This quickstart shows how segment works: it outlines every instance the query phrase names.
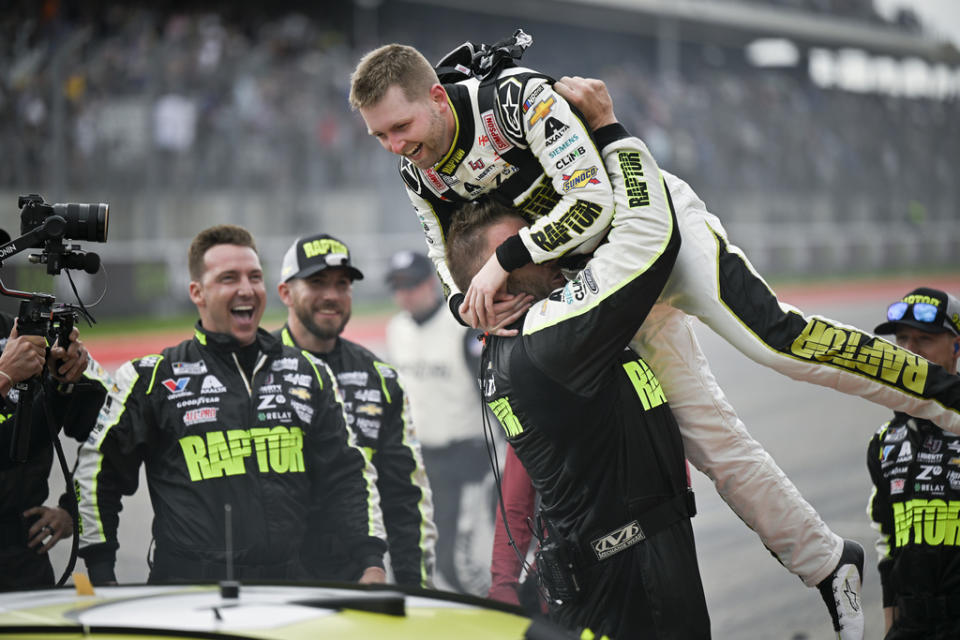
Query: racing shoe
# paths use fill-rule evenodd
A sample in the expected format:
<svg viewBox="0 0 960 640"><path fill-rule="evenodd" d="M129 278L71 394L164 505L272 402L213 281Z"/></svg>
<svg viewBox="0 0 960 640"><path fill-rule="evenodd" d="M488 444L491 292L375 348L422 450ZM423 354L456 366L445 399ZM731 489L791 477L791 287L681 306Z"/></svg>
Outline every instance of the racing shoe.
<svg viewBox="0 0 960 640"><path fill-rule="evenodd" d="M864 633L864 617L862 609L861 591L864 557L864 548L858 543L851 540L844 540L843 550L836 569L817 586L832 618L833 626L839 640L862 640Z"/></svg>

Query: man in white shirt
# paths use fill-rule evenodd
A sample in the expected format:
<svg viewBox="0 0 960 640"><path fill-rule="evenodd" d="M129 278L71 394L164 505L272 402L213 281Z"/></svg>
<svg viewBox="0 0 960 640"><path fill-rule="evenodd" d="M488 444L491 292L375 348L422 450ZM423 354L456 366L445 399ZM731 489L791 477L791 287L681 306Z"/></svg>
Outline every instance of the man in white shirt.
<svg viewBox="0 0 960 640"><path fill-rule="evenodd" d="M478 332L458 324L447 311L432 262L423 254L411 251L400 251L391 257L387 279L396 303L403 310L389 320L386 337L389 359L400 373L408 394L434 499L434 518L438 531L436 580L439 586L477 595L485 595L489 586L489 564L492 545L495 498L492 491L492 476L482 432L480 395L476 381L482 344L477 340Z"/></svg>

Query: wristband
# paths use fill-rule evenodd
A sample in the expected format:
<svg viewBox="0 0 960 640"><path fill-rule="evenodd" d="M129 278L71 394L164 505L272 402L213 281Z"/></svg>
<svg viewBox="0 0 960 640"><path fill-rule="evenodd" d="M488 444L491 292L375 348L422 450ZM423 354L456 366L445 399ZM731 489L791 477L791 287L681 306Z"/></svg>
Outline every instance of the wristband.
<svg viewBox="0 0 960 640"><path fill-rule="evenodd" d="M0 371L0 376L1 376L5 377L10 383L12 388L15 383L11 377L5 372L1 370Z"/></svg>
<svg viewBox="0 0 960 640"><path fill-rule="evenodd" d="M459 307L463 302L465 298L465 294L461 293L455 293L450 296L448 300L448 305L451 312L458 323L469 328L470 325L465 322L461 317L458 310Z"/></svg>
<svg viewBox="0 0 960 640"><path fill-rule="evenodd" d="M622 124L618 122L604 126L594 132L594 137L596 141L598 148L602 150L609 144L615 141L629 137L631 135Z"/></svg>
<svg viewBox="0 0 960 640"><path fill-rule="evenodd" d="M510 272L532 262L532 257L529 250L523 243L521 237L517 234L507 238L497 247L496 252L497 259L500 265L505 271Z"/></svg>

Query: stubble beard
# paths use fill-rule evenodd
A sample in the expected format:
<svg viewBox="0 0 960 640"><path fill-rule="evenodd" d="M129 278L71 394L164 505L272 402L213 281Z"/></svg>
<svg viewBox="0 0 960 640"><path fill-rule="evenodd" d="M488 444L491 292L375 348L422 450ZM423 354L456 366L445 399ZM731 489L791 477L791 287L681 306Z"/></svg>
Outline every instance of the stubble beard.
<svg viewBox="0 0 960 640"><path fill-rule="evenodd" d="M351 316L351 311L344 312L342 321L336 327L323 326L314 320L313 313L309 310L297 309L297 316L304 328L318 339L323 340L331 340L337 338L343 331Z"/></svg>

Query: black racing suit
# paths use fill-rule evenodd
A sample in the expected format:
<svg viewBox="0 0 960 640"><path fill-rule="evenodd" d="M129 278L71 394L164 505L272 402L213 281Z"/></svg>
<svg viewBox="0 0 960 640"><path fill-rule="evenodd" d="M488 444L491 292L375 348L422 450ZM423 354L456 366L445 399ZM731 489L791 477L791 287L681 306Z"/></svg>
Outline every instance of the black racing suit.
<svg viewBox="0 0 960 640"><path fill-rule="evenodd" d="M431 587L435 561L436 529L433 522L431 493L405 392L394 367L381 361L369 350L348 340L337 338L335 346L327 353L311 353L324 361L335 375L344 404L347 424L352 429L358 445L367 451L375 468L392 569L397 583L417 587ZM335 551L342 544L335 534L323 537L311 536L305 548L319 559L345 557ZM332 576L316 576L350 580L356 580L364 568L354 565L335 568ZM273 332L287 345L299 348L288 327Z"/></svg>
<svg viewBox="0 0 960 640"><path fill-rule="evenodd" d="M226 575L225 506L230 505L235 576L242 579L293 579L306 577L299 557L309 521L335 522L346 553L364 566L381 566L385 543L377 537L379 512L373 474L345 424L342 404L329 369L305 353L286 346L268 332L259 329L254 345L242 348L232 336L204 331L198 323L193 338L163 351L128 362L117 373L120 394L79 452L76 480L80 497L81 553L95 583L113 578L121 495L134 494L143 462L154 513L152 531L156 546L149 582L223 579Z"/></svg>
<svg viewBox="0 0 960 640"><path fill-rule="evenodd" d="M565 575L575 574L580 595L559 596L565 602L551 611L559 623L571 628L589 627L594 633L617 638L709 638L710 631L691 528L692 495L688 490L683 447L678 427L654 372L627 345L656 300L669 275L681 243L670 206L632 208L621 185L609 243L602 245L576 279L532 307L523 320L520 337L490 337L481 367L483 394L542 498L541 513L549 533L547 546L557 544L578 568L556 570ZM624 168L616 165L637 160L638 153L609 154L607 167L615 182L623 179ZM562 590L542 554L537 565L554 597ZM643 244L649 251L624 251L624 247ZM662 200L666 193L651 185Z"/></svg>
<svg viewBox="0 0 960 640"><path fill-rule="evenodd" d="M53 456L53 446L44 402L57 424L56 433L62 425L67 435L83 441L95 425L98 413L106 395L105 373L92 358L82 379L67 390L48 376L44 377L42 393L37 393L31 413L30 442L26 461L18 464L9 456L17 406L13 392L3 399L0 408L0 590L53 586L55 581L48 555L29 548L27 532L33 522L23 517L23 512L29 508L43 505L49 494L48 482ZM0 352L5 345L13 325L13 317L0 312ZM71 512L71 506L64 502L63 507Z"/></svg>
<svg viewBox="0 0 960 640"><path fill-rule="evenodd" d="M894 607L894 622L887 639L946 640L960 637L960 531L960 438L937 427L933 423L896 413L894 419L880 427L868 445L867 464L874 486L868 509L873 525L882 535L877 541L884 607Z"/></svg>

